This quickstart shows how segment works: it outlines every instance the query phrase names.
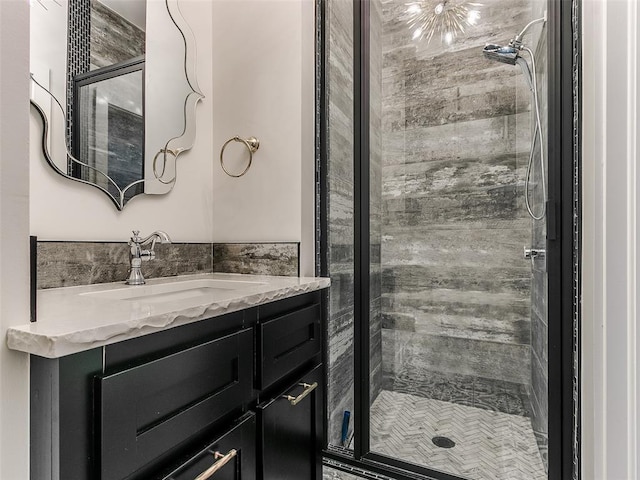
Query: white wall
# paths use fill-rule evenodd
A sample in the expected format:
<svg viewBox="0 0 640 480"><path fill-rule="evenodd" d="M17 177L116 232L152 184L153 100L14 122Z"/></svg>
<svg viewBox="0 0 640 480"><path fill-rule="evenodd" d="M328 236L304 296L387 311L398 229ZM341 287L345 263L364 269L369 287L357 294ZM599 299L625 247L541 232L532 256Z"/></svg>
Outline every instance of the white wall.
<svg viewBox="0 0 640 480"><path fill-rule="evenodd" d="M37 83L52 92L54 96L64 103L66 96L66 46L68 13L66 0L59 7L54 0L42 0L42 4L45 8L30 8L30 24L37 26L30 29L30 36L29 40L30 48L30 72ZM64 132L66 128L66 117L46 92L35 84L30 84L31 96L45 111L48 117L49 127L54 134L49 136L47 145L54 159L59 159L58 167L66 172L66 159L64 138Z"/></svg>
<svg viewBox="0 0 640 480"><path fill-rule="evenodd" d="M212 211L213 195L210 181L214 165L212 158L212 87L211 74L212 42L212 3L204 0L180 0L182 14L193 30L198 43L198 82L206 98L197 106L197 127L196 142L193 149L181 155L178 160L178 179L174 190L166 195L137 196L127 204L122 212L118 212L106 195L92 187L68 180L56 174L45 162L40 147L41 123L37 115L32 110L30 123L32 140L30 150L31 180L31 202L30 215L31 233L43 240L77 240L126 241L135 227L145 234L157 229L165 230L174 241L212 241L213 223Z"/></svg>
<svg viewBox="0 0 640 480"><path fill-rule="evenodd" d="M28 36L29 6L25 0L0 0L0 251L0 479L29 479L28 461L29 437L28 355L8 350L4 340L7 328L12 325L29 323L29 235L28 220L29 198L28 129L28 108L29 40Z"/></svg>
<svg viewBox="0 0 640 480"><path fill-rule="evenodd" d="M315 6L313 1L302 0L302 36L301 40L302 60L302 87L301 106L302 112L301 129L301 158L302 164L301 177L301 225L300 274L304 276L315 276L315 182L315 62L314 58L315 50L315 24Z"/></svg>
<svg viewBox="0 0 640 480"><path fill-rule="evenodd" d="M133 228L148 232L159 228L167 231L174 241L265 242L301 242L301 272L306 275L313 275L314 249L314 1L308 0L180 0L181 10L194 31L198 46L198 81L206 97L198 107L196 147L179 157L178 180L173 191L165 196L137 196L119 213L105 195L91 187L70 181L55 174L44 161L39 146L40 122L35 113L31 114L32 145L30 153L31 169L31 232L43 240L126 240ZM219 165L220 149L225 141L234 135L258 137L261 143L251 168L244 177L236 179L226 176ZM247 157L242 144L230 144L225 157L231 169L241 168Z"/></svg>
<svg viewBox="0 0 640 480"><path fill-rule="evenodd" d="M583 285L582 458L584 479L629 480L638 479L639 444L638 439L639 381L637 363L640 344L637 305L639 281L640 228L637 191L640 181L638 165L638 135L640 108L638 93L640 77L638 69L640 46L638 34L639 14L636 0L585 0L583 7L583 36L584 70L583 80L584 148L584 220Z"/></svg>
<svg viewBox="0 0 640 480"><path fill-rule="evenodd" d="M213 116L214 120L212 160L215 164L213 179L214 202L213 207L214 240L218 242L271 241L301 241L304 234L307 247L312 238L313 226L306 221L313 216L308 199L313 203L314 146L313 141L314 13L312 0L216 0L213 4ZM256 136L261 143L250 169L245 176L235 179L224 174L219 164L219 152L225 141L237 135L243 137ZM230 170L240 172L248 157L242 144L234 143L228 146L224 156ZM302 271L309 273L309 260L307 251Z"/></svg>

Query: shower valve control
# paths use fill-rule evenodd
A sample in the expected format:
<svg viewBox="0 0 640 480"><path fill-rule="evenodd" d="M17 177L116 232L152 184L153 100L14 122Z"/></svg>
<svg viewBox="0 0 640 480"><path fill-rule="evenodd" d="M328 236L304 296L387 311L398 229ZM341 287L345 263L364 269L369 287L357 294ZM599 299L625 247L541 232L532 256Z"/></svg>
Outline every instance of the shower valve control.
<svg viewBox="0 0 640 480"><path fill-rule="evenodd" d="M529 248L524 247L524 258L527 259L535 260L537 258L544 258L546 255L546 251L545 249L541 249Z"/></svg>

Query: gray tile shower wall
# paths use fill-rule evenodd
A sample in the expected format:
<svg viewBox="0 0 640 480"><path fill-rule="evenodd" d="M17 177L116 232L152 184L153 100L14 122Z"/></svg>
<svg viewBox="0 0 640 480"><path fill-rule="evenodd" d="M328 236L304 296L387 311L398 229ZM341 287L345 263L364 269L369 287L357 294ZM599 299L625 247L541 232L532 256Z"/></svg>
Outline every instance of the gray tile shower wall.
<svg viewBox="0 0 640 480"><path fill-rule="evenodd" d="M369 168L370 180L370 202L369 206L370 230L370 405L375 401L382 388L382 274L381 255L382 233L382 65L383 61L382 46L382 0L370 0L370 124L369 128L370 144L370 164Z"/></svg>
<svg viewBox="0 0 640 480"><path fill-rule="evenodd" d="M353 3L349 0L334 0L326 3L326 80L328 99L328 126L327 130L328 156L328 226L329 271L331 279L328 330L328 384L327 388L328 408L328 443L339 445L344 410L353 411L353 339L354 305L354 224L353 191L354 185L353 156Z"/></svg>
<svg viewBox="0 0 640 480"><path fill-rule="evenodd" d="M213 272L271 275L282 276L299 276L299 243L243 243L233 244L228 243L224 244L213 244Z"/></svg>
<svg viewBox="0 0 640 480"><path fill-rule="evenodd" d="M354 309L353 286L354 279L353 136L353 2L341 0L327 3L329 33L327 46L328 56L327 80L329 87L329 126L328 130L329 148L329 238L330 260L329 271L332 279L329 327L329 378L328 395L329 429L328 438L330 443L339 444L344 410L353 411L353 321ZM381 266L382 212L382 8L380 0L370 2L371 12L370 129L370 263L370 403L374 402L382 387L382 271Z"/></svg>
<svg viewBox="0 0 640 480"><path fill-rule="evenodd" d="M531 288L531 375L529 397L531 404L531 420L545 468L548 470L548 342L547 289L548 281L546 263L545 259L537 259L531 265L533 274ZM545 163L545 171L547 171L547 157L546 142L548 130L547 102L543 100L548 98L548 64L547 41L546 31L539 29L534 30L530 40L536 56L537 77L541 111L540 112L543 134L545 142L542 146L536 141L534 155L532 207L537 215L544 201L539 163L540 148L543 148ZM531 230L531 246L535 248L546 248L546 219L533 222ZM546 3L540 0L531 0L533 18L543 17Z"/></svg>
<svg viewBox="0 0 640 480"><path fill-rule="evenodd" d="M528 385L531 379L530 265L522 259L522 247L530 242L531 225L523 205L523 182L531 135L528 88L520 72L511 66L485 60L481 51L485 43L505 43L530 20L529 0L497 0L480 8L482 21L450 46L444 46L436 36L429 45L414 42L406 20L406 2L383 0L383 59L382 246L383 373L386 385L399 375L408 361L429 372L477 377Z"/></svg>
<svg viewBox="0 0 640 480"><path fill-rule="evenodd" d="M143 264L143 271L145 278L154 278L190 274L214 272L298 276L299 250L298 243L215 244L207 243L173 243L171 244L155 244L156 259ZM73 242L39 241L37 248L37 277L38 289L116 282L124 282L128 276L129 267L128 246L123 242Z"/></svg>

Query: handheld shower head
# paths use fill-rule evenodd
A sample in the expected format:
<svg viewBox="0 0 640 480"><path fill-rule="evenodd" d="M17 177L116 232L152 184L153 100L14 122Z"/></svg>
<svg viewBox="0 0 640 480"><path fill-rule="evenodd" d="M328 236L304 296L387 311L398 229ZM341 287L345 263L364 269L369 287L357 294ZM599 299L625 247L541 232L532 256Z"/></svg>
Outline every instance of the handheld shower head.
<svg viewBox="0 0 640 480"><path fill-rule="evenodd" d="M536 81L535 55L531 49L522 43L521 39L527 30L536 23L545 22L546 16L541 19L535 20L527 25L518 36L511 40L508 46L489 44L482 49L485 57L491 60L520 67L532 94L535 111L535 125L525 180L525 202L527 210L533 220L542 220L546 214L546 194L545 175L544 144ZM535 139L539 139L540 149L540 166L543 201L540 214L534 213L529 200L529 185L533 164ZM530 54L531 70L527 61L519 55L522 50Z"/></svg>
<svg viewBox="0 0 640 480"><path fill-rule="evenodd" d="M527 62L522 56L518 56L516 60L516 64L519 65L523 73L523 75L530 89L533 93L534 87L533 80L531 71Z"/></svg>
<svg viewBox="0 0 640 480"><path fill-rule="evenodd" d="M483 53L486 58L508 64L512 65L516 65L516 61L518 57L518 50L512 46L502 46L491 44L487 44L483 49Z"/></svg>

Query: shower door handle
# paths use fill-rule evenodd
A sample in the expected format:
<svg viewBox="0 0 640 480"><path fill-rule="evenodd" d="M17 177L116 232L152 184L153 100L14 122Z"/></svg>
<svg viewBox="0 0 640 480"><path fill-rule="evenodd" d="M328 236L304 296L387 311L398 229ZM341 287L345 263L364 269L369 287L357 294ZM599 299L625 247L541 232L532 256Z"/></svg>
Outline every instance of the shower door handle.
<svg viewBox="0 0 640 480"><path fill-rule="evenodd" d="M541 249L529 248L523 247L523 255L525 259L529 259L534 260L537 258L544 258L546 254L546 250L545 249Z"/></svg>

